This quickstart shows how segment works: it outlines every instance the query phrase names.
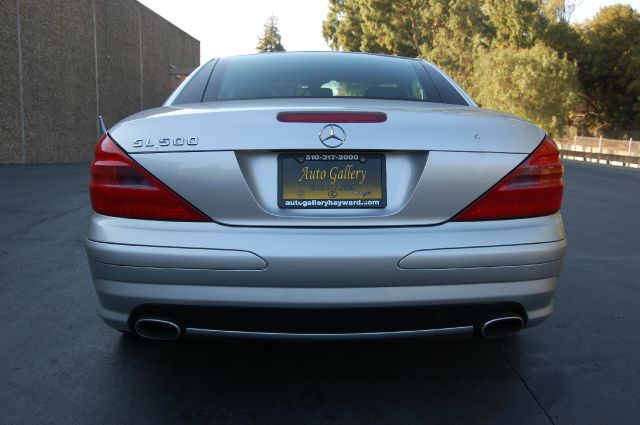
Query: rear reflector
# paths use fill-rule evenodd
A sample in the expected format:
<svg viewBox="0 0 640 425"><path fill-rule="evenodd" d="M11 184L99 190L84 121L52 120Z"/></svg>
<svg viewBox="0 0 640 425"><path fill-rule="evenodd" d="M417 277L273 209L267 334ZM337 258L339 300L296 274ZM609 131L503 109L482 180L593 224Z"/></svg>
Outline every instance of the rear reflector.
<svg viewBox="0 0 640 425"><path fill-rule="evenodd" d="M552 214L560 210L563 191L563 166L561 162L558 149L554 141L548 135L542 142L524 161L497 184L455 217L452 221L466 221L511 219L541 216Z"/></svg>
<svg viewBox="0 0 640 425"><path fill-rule="evenodd" d="M211 220L149 173L124 152L107 134L98 142L95 152L95 158L91 165L90 195L93 209L98 213L111 216L141 219L176 221L195 221L202 222Z"/></svg>
<svg viewBox="0 0 640 425"><path fill-rule="evenodd" d="M277 114L277 120L281 122L308 123L379 123L384 122L388 119L385 113L373 112L281 112Z"/></svg>

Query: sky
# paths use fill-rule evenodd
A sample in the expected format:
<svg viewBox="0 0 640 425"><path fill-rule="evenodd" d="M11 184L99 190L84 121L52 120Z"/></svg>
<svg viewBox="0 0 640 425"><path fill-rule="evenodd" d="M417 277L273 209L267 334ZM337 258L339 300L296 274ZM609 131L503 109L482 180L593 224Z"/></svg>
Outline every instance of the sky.
<svg viewBox="0 0 640 425"><path fill-rule="evenodd" d="M584 0L582 1L578 0L579 5L576 9L571 19L572 22L580 22L593 17L598 12L601 7L618 3L631 5L636 11L640 11L640 0L621 1L619 0Z"/></svg>
<svg viewBox="0 0 640 425"><path fill-rule="evenodd" d="M253 53L265 22L271 14L277 16L283 46L289 51L310 50L330 50L321 35L322 22L326 17L328 10L328 0L164 0L137 0L199 40L201 44L201 62L215 57ZM640 0L619 1L613 0L582 0L572 16L572 22L581 22L594 16L602 6L618 3L629 4L640 12Z"/></svg>

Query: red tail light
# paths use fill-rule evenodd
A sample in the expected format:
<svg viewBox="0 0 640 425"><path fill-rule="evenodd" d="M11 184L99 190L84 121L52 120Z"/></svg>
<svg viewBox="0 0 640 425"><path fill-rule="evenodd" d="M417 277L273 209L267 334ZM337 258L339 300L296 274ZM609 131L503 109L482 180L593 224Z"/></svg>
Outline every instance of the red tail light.
<svg viewBox="0 0 640 425"><path fill-rule="evenodd" d="M519 166L482 196L456 216L453 220L458 221L513 219L540 216L552 214L560 210L563 190L563 166L560 161L559 151L554 141L548 135L542 142Z"/></svg>
<svg viewBox="0 0 640 425"><path fill-rule="evenodd" d="M149 173L124 152L109 136L105 135L98 143L95 152L95 158L91 166L90 192L93 209L97 212L105 215L130 218L143 219L177 221L212 221Z"/></svg>
<svg viewBox="0 0 640 425"><path fill-rule="evenodd" d="M387 114L378 112L281 112L277 114L277 120L281 122L310 123L379 123L387 121Z"/></svg>

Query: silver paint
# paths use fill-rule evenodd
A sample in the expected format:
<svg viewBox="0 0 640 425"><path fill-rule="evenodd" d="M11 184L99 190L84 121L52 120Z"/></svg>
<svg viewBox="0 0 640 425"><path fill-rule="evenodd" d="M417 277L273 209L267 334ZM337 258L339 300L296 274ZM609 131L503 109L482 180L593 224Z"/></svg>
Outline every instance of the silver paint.
<svg viewBox="0 0 640 425"><path fill-rule="evenodd" d="M507 302L519 303L526 313L527 326L537 325L552 313L554 295L567 244L560 214L525 219L470 222L454 222L450 219L484 193L527 157L543 139L545 133L535 125L510 115L478 108L470 97L443 73L470 106L394 100L309 98L224 101L175 106L171 104L189 80L181 85L162 107L132 115L111 128L110 134L136 161L214 221L197 223L126 219L92 214L86 245L101 317L110 325L126 332L130 313L141 304L262 307L375 307ZM383 152L386 156L387 207L373 210L295 210L277 208L277 159L279 152L315 152L329 150L344 152ZM382 123L346 123L339 125L350 140L342 146L326 147L318 143L318 123L278 123L278 111L383 111L389 119ZM206 335L220 331L192 329L187 332Z"/></svg>

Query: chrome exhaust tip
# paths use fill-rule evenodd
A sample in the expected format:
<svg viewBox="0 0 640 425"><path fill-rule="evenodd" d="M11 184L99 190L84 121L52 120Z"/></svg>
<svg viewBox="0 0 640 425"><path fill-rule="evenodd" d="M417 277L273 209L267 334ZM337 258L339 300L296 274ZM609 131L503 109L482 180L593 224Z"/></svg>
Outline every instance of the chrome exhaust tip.
<svg viewBox="0 0 640 425"><path fill-rule="evenodd" d="M179 339L182 334L182 330L180 326L171 319L163 317L153 316L141 316L135 322L134 327L135 333L144 338L156 340L171 341Z"/></svg>
<svg viewBox="0 0 640 425"><path fill-rule="evenodd" d="M484 322L481 328L481 333L484 338L502 338L512 336L524 328L524 319L518 315L506 315L493 318Z"/></svg>

